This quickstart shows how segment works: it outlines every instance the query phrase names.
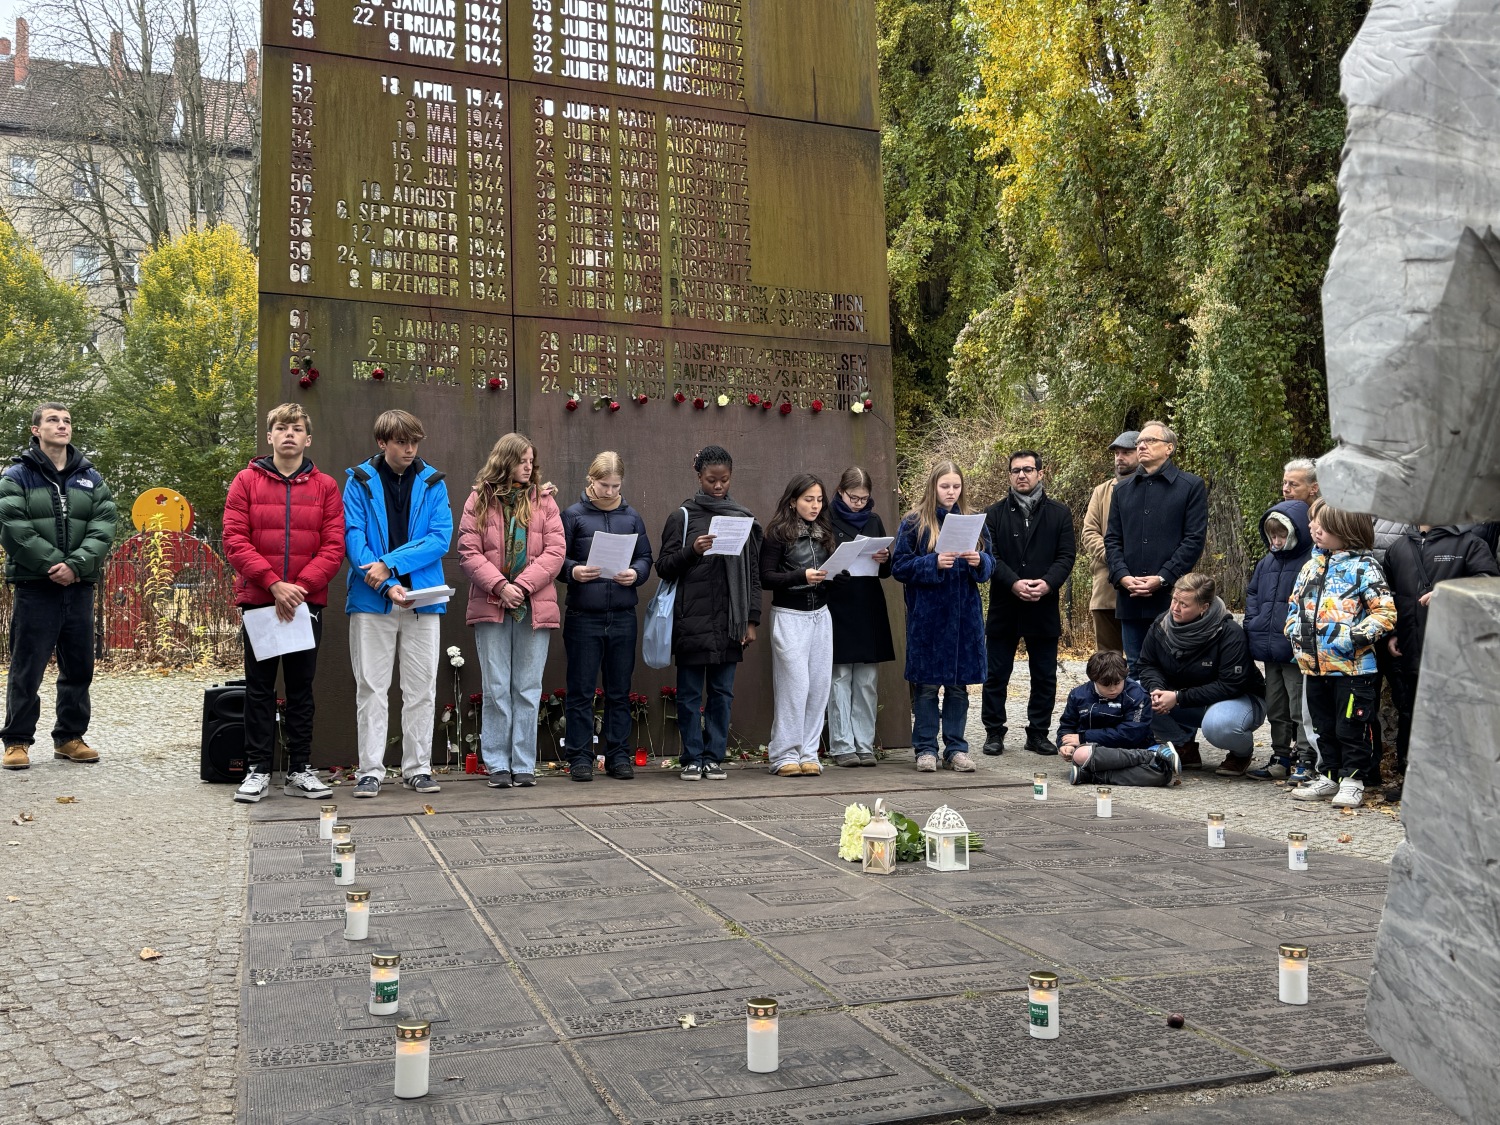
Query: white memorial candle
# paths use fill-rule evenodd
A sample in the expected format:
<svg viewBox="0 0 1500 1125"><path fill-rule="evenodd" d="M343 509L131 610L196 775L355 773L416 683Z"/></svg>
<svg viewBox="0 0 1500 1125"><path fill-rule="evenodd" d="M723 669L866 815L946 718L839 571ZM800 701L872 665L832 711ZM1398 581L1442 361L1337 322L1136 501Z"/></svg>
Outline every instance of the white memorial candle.
<svg viewBox="0 0 1500 1125"><path fill-rule="evenodd" d="M352 825L335 823L331 826L330 833L330 862L337 862L337 856L335 850L338 843L352 841Z"/></svg>
<svg viewBox="0 0 1500 1125"><path fill-rule="evenodd" d="M1308 871L1307 846L1307 837L1305 832L1289 832L1288 837L1288 866L1290 871Z"/></svg>
<svg viewBox="0 0 1500 1125"><path fill-rule="evenodd" d="M335 845L334 881L336 886L349 886L354 883L355 873L355 848L353 842L343 842Z"/></svg>
<svg viewBox="0 0 1500 1125"><path fill-rule="evenodd" d="M1279 999L1282 1003L1305 1006L1308 1002L1308 950L1306 946L1282 944L1279 948L1280 961L1279 976Z"/></svg>
<svg viewBox="0 0 1500 1125"><path fill-rule="evenodd" d="M1225 814L1221 812L1208 812L1207 817L1207 844L1209 848L1226 848L1225 829Z"/></svg>
<svg viewBox="0 0 1500 1125"><path fill-rule="evenodd" d="M1029 977L1028 1000L1030 1037L1042 1039L1054 1039L1059 1037L1060 1030L1059 982L1056 974L1048 972L1032 972Z"/></svg>
<svg viewBox="0 0 1500 1125"><path fill-rule="evenodd" d="M398 998L400 953L386 950L371 953L369 1012L374 1015L395 1015L398 1009Z"/></svg>
<svg viewBox="0 0 1500 1125"><path fill-rule="evenodd" d="M747 1001L747 1070L757 1073L768 1073L777 1071L779 1066L779 1036L778 1003L774 998L758 997Z"/></svg>
<svg viewBox="0 0 1500 1125"><path fill-rule="evenodd" d="M1033 792L1034 800L1043 801L1047 800L1047 775L1044 773L1036 773L1034 777Z"/></svg>
<svg viewBox="0 0 1500 1125"><path fill-rule="evenodd" d="M394 1077L394 1095L400 1099L424 1097L429 1092L430 1074L430 1024L426 1021L404 1021L397 1024Z"/></svg>
<svg viewBox="0 0 1500 1125"><path fill-rule="evenodd" d="M1102 787L1097 790L1096 799L1096 818L1112 818L1112 790L1107 787Z"/></svg>
<svg viewBox="0 0 1500 1125"><path fill-rule="evenodd" d="M370 889L360 887L352 887L346 891L345 914L345 928L344 935L346 939L359 941L368 939Z"/></svg>
<svg viewBox="0 0 1500 1125"><path fill-rule="evenodd" d="M325 841L332 841L332 829L336 822L337 808L336 804L321 804L320 808L319 827L319 839Z"/></svg>

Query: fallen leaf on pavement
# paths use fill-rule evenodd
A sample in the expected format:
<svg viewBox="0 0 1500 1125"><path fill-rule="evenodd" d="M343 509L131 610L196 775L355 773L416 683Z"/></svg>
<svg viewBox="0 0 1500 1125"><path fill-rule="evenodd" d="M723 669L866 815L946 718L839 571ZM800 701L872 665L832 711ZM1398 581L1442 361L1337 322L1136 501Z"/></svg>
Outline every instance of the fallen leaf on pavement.
<svg viewBox="0 0 1500 1125"><path fill-rule="evenodd" d="M161 958L162 954L158 951L150 947L144 947L140 952L139 959L143 961L153 961Z"/></svg>
<svg viewBox="0 0 1500 1125"><path fill-rule="evenodd" d="M56 798L56 802L60 804L73 804L78 802L78 799L74 796L68 795L70 796L60 796Z"/></svg>
<svg viewBox="0 0 1500 1125"><path fill-rule="evenodd" d="M694 1013L687 1013L677 1017L677 1021L683 1030L698 1026Z"/></svg>
<svg viewBox="0 0 1500 1125"><path fill-rule="evenodd" d="M1357 815L1356 811L1352 808L1341 808L1340 811L1341 815L1351 817Z"/></svg>
<svg viewBox="0 0 1500 1125"><path fill-rule="evenodd" d="M1352 835L1346 833L1336 836L1336 842L1343 844L1352 843Z"/></svg>
<svg viewBox="0 0 1500 1125"><path fill-rule="evenodd" d="M20 901L19 896L7 895L5 900L9 903L14 903Z"/></svg>
<svg viewBox="0 0 1500 1125"><path fill-rule="evenodd" d="M434 807L425 803L422 807L424 815L434 815L435 811Z"/></svg>
<svg viewBox="0 0 1500 1125"><path fill-rule="evenodd" d="M34 818L32 813L23 811L17 814L12 820L12 825L21 825L33 822Z"/></svg>

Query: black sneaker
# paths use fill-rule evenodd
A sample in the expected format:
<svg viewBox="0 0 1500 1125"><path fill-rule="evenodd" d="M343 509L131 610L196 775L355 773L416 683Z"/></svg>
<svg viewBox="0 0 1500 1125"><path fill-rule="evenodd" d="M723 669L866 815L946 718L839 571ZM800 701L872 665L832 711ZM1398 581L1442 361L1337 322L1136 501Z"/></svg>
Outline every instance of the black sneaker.
<svg viewBox="0 0 1500 1125"><path fill-rule="evenodd" d="M699 765L692 763L681 765L679 776L683 781L699 781L703 779L703 773L702 769Z"/></svg>
<svg viewBox="0 0 1500 1125"><path fill-rule="evenodd" d="M995 732L987 732L982 749L983 754L989 756L1001 756L1003 752L1003 747L1006 730L1002 729Z"/></svg>
<svg viewBox="0 0 1500 1125"><path fill-rule="evenodd" d="M579 758L570 763L569 772L572 779L576 782L592 782L594 772L592 759Z"/></svg>
<svg viewBox="0 0 1500 1125"><path fill-rule="evenodd" d="M512 787L513 783L512 774L507 770L497 770L490 773L487 783L489 787L496 788L507 788Z"/></svg>
<svg viewBox="0 0 1500 1125"><path fill-rule="evenodd" d="M710 761L702 767L702 777L706 780L727 780L727 774L722 763Z"/></svg>
<svg viewBox="0 0 1500 1125"><path fill-rule="evenodd" d="M514 787L530 787L535 785L535 776L531 773L514 773L512 783Z"/></svg>
<svg viewBox="0 0 1500 1125"><path fill-rule="evenodd" d="M422 794L440 792L442 787L428 774L423 773L404 778L402 784L406 788Z"/></svg>
<svg viewBox="0 0 1500 1125"><path fill-rule="evenodd" d="M1053 756L1057 754L1057 746L1042 733L1027 732L1024 750L1040 755Z"/></svg>
<svg viewBox="0 0 1500 1125"><path fill-rule="evenodd" d="M606 772L610 777L621 780L633 779L635 775L635 771L633 763L627 761L613 765L607 766Z"/></svg>

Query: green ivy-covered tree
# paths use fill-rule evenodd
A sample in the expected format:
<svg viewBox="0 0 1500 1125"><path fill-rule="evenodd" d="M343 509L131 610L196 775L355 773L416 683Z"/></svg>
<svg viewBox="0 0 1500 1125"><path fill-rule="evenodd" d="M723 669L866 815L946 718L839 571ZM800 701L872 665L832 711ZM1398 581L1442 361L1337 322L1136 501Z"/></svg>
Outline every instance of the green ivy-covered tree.
<svg viewBox="0 0 1500 1125"><path fill-rule="evenodd" d="M125 503L147 487L165 486L177 489L193 504L199 530L213 532L220 527L228 483L256 452L256 381L258 307L256 259L229 225L185 232L143 259L141 284L127 319L123 362L107 374L104 402L110 426L100 440L99 465Z"/></svg>
<svg viewBox="0 0 1500 1125"><path fill-rule="evenodd" d="M3 445L6 454L23 448L28 442L31 413L38 401L57 400L68 404L81 428L89 394L91 369L86 351L92 339L92 314L81 287L52 279L35 250L0 215L0 402L4 402Z"/></svg>
<svg viewBox="0 0 1500 1125"><path fill-rule="evenodd" d="M1006 270L996 205L999 193L992 159L976 154L983 133L959 119L978 79L979 52L964 0L878 0L883 172L886 206L893 351L898 432L908 434L925 428L946 403L953 343L970 316L993 301Z"/></svg>

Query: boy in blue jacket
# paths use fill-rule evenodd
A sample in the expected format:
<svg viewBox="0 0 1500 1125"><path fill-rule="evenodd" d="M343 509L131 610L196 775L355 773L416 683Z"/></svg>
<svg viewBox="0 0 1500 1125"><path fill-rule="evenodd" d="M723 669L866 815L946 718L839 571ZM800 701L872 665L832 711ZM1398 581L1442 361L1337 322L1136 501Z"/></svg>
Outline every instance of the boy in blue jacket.
<svg viewBox="0 0 1500 1125"><path fill-rule="evenodd" d="M1128 677L1125 655L1114 651L1099 651L1092 656L1085 667L1089 682L1073 689L1068 696L1058 730L1059 754L1071 763L1070 778L1072 785L1091 783L1110 785L1165 786L1175 783L1180 773L1180 761L1170 743L1153 744L1151 698L1139 681Z"/></svg>
<svg viewBox="0 0 1500 1125"><path fill-rule="evenodd" d="M1300 765L1304 781L1314 767L1314 753L1301 724L1303 677L1284 631L1288 604L1300 571L1312 552L1307 504L1293 499L1274 505L1262 518L1259 530L1268 552L1257 564L1248 583L1244 624L1251 658L1263 662L1266 684L1266 708L1272 739L1271 757L1265 767L1248 771L1248 777L1283 780Z"/></svg>
<svg viewBox="0 0 1500 1125"><path fill-rule="evenodd" d="M401 663L403 785L422 794L440 791L432 772L436 683L441 654L440 621L446 605L408 606L410 591L444 585L442 562L452 539L452 517L444 475L422 461L417 450L426 433L418 419L404 410L388 410L377 418L373 433L380 452L348 470L344 499L347 555L350 563L346 607L350 628L350 656L356 687L359 769L353 797L375 798L386 773L384 761L388 727L388 693L397 656Z"/></svg>

